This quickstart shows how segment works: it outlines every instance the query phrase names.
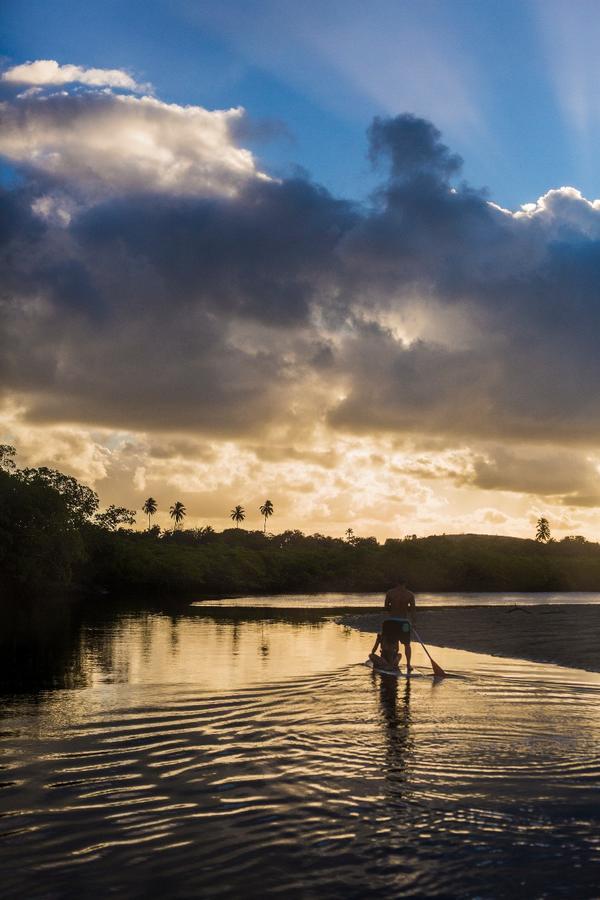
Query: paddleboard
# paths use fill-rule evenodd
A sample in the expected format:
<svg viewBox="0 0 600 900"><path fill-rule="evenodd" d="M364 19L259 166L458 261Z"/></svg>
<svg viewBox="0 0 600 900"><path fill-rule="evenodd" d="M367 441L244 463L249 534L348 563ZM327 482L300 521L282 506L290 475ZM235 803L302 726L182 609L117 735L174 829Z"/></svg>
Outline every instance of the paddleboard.
<svg viewBox="0 0 600 900"><path fill-rule="evenodd" d="M406 671L398 670L389 670L374 666L373 662L370 660L366 660L363 664L377 674L386 675L398 678L407 677L413 678L416 677L426 677L423 673L413 670L409 675Z"/></svg>

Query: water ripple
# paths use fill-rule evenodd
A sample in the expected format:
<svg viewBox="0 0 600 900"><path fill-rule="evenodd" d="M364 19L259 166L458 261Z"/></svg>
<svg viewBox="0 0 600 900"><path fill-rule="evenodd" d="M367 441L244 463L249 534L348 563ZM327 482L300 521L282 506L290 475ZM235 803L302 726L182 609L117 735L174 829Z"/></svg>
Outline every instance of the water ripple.
<svg viewBox="0 0 600 900"><path fill-rule="evenodd" d="M409 683L379 678L362 667L344 665L303 678L273 680L228 691L196 690L188 684L136 685L125 698L115 690L108 704L80 712L72 722L42 732L35 742L18 728L7 728L0 741L10 775L0 785L0 840L7 896L48 896L41 875L51 872L57 896L99 896L116 891L127 896L227 896L242 891L245 896L279 895L364 897L390 893L394 896L543 896L536 870L553 877L554 896L570 896L563 869L578 870L578 897L592 897L600 874L600 843L597 837L600 797L600 683L561 682L556 672L546 681L535 668L472 672L436 685L424 677ZM516 870L526 874L522 889L511 876ZM480 889L493 882L492 894Z"/></svg>

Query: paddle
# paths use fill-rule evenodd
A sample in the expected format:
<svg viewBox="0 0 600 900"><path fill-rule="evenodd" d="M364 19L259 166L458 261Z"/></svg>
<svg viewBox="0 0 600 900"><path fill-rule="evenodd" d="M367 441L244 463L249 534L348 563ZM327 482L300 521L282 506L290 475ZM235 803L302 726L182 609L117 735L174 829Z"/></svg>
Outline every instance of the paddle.
<svg viewBox="0 0 600 900"><path fill-rule="evenodd" d="M430 654L422 640L414 627L412 628L413 632L415 636L423 648L432 665L433 672L436 677L446 677L446 674L439 664L437 664Z"/></svg>

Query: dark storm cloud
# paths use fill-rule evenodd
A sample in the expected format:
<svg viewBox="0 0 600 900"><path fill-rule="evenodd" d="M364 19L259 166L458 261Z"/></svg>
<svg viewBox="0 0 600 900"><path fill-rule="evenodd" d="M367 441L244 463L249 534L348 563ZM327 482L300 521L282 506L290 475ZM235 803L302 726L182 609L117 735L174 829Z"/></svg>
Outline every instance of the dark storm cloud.
<svg viewBox="0 0 600 900"><path fill-rule="evenodd" d="M146 189L142 172L117 147L101 174L107 190L85 193L86 143L69 142L82 153L71 193L66 162L60 169L60 191L55 173L35 170L29 150L23 151L25 181L1 199L7 216L0 224L3 284L0 312L3 389L25 397L32 420L75 421L138 429L171 429L232 436L256 435L276 424L301 429L321 421L350 432L422 433L465 437L593 442L600 433L600 370L595 346L600 306L600 211L572 191L555 192L529 214L515 217L490 204L485 193L458 182L462 161L445 146L432 124L408 115L375 120L369 131L371 159L388 171L368 208L337 200L306 177L274 182L258 175L249 160L228 144L234 127L209 121L229 155L225 192L217 192L221 161L206 173L188 132L183 133L186 165L195 165L190 191L176 170L175 189L167 190L160 168L153 168ZM154 101L143 108L120 100L117 121L123 134L130 114L155 137L163 115L173 127L182 117ZM84 109L85 136L100 134L93 110L116 116L110 100L86 99L85 92L77 96L77 110ZM423 322L418 341L403 341L393 323L421 309ZM53 107L46 105L38 122L34 97L27 100L27 122L41 142ZM56 102L63 121L80 122L70 106ZM13 158L22 136L11 117ZM60 130L54 122L53 142L60 141ZM169 152L178 144L171 133Z"/></svg>
<svg viewBox="0 0 600 900"><path fill-rule="evenodd" d="M296 325L307 321L312 306L335 287L337 264L334 252L341 235L352 227L357 218L348 203L335 200L326 192L307 182L298 180L283 182L252 182L237 198L169 198L139 195L97 206L86 212L73 224L72 232L80 252L92 255L101 253L109 259L123 253L140 267L148 266L164 291L170 292L172 306L194 304L221 316L239 315L275 326Z"/></svg>
<svg viewBox="0 0 600 900"><path fill-rule="evenodd" d="M258 182L235 198L172 198L136 195L94 206L75 217L67 229L44 225L26 212L29 197L22 194L23 222L5 248L4 263L13 283L1 306L7 386L30 395L29 418L38 421L72 421L132 428L179 428L225 435L256 432L288 412L289 397L310 360L328 352L322 341L315 341L310 310L334 289L333 251L341 230L350 227L355 217L349 206L304 182Z"/></svg>
<svg viewBox="0 0 600 900"><path fill-rule="evenodd" d="M369 156L373 163L378 164L383 156L391 161L390 181L411 179L417 176L421 177L425 175L446 183L461 171L463 162L460 156L451 153L446 145L441 142L441 134L430 122L412 115L407 114L393 118L375 118L368 131L369 141Z"/></svg>
<svg viewBox="0 0 600 900"><path fill-rule="evenodd" d="M447 178L459 172L460 161L439 144L439 135L429 124L401 116L384 127L375 123L376 152L393 158L391 177L378 193L378 204L343 240L349 267L373 308L402 311L405 296L419 295L425 305L434 299L434 336L405 346L382 324L358 322L343 350L341 368L349 372L347 396L330 412L331 424L353 431L385 430L440 433L454 436L547 439L588 442L597 439L600 422L600 402L595 387L600 381L600 366L595 348L600 318L600 211L569 189L552 192L532 215L510 216L488 202L485 194L462 185L452 189ZM456 308L464 319L466 335L444 336L444 314Z"/></svg>

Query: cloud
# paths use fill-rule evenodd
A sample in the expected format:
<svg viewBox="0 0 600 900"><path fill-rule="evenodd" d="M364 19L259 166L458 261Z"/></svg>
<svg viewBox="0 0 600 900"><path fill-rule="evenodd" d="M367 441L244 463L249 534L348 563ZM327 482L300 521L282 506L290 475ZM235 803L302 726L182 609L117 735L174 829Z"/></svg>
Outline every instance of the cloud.
<svg viewBox="0 0 600 900"><path fill-rule="evenodd" d="M243 109L209 111L201 107L168 104L149 96L137 96L87 90L82 91L20 96L0 104L0 153L13 164L25 167L34 176L46 176L52 189L59 187L81 198L105 199L108 195L135 192L199 196L236 193L249 178L263 177L257 170L252 153L236 144L232 131L243 115Z"/></svg>
<svg viewBox="0 0 600 900"><path fill-rule="evenodd" d="M574 187L564 186L558 189L553 189L544 194L535 202L522 205L521 209L512 214L513 219L539 220L548 239L571 241L576 240L580 236L596 240L600 239L600 200L589 201Z"/></svg>
<svg viewBox="0 0 600 900"><path fill-rule="evenodd" d="M540 497L553 498L559 504L569 506L600 506L600 472L598 460L584 453L575 454L568 450L537 448L520 448L513 450L496 447L485 455L475 458L470 481L474 486L488 490L534 494Z"/></svg>
<svg viewBox="0 0 600 900"><path fill-rule="evenodd" d="M315 409L309 403L323 388L309 386L314 368L324 367L313 316L318 294L323 303L332 290L331 255L341 226L354 220L352 210L307 183L257 182L236 198L168 198L149 195L113 199L79 212L67 228L41 221L27 206L28 196L5 198L19 210L11 218L13 232L4 256L10 299L0 305L0 327L6 384L28 397L29 417L38 421L85 422L141 429L171 429L218 435L265 434L268 428L302 428ZM20 365L24 354L28 356L27 367ZM128 386L124 391L114 389L118 383Z"/></svg>
<svg viewBox="0 0 600 900"><path fill-rule="evenodd" d="M425 174L446 182L461 171L463 161L458 155L450 153L449 149L441 141L441 134L429 121L408 114L392 118L376 117L369 129L370 158L376 164L382 156L391 159L391 180L399 179L408 179Z"/></svg>
<svg viewBox="0 0 600 900"><path fill-rule="evenodd" d="M339 369L348 373L342 397L328 412L332 426L361 431L430 432L471 439L496 437L502 440L556 440L568 443L595 441L600 431L600 405L595 391L584 387L598 384L600 373L593 337L600 323L600 254L597 240L600 209L569 187L550 192L530 209L507 214L490 204L486 196L463 185L452 186L452 175L459 175L459 163L439 141L439 135L426 124L402 115L382 129L376 122L374 151L392 158L392 173L377 195L378 203L344 239L344 251L355 282L363 287L363 297L352 332L341 343L338 354ZM464 335L439 329L433 340L427 325L408 342L389 325L390 312L407 311L406 299L436 317L436 309L456 311L455 321L464 321Z"/></svg>
<svg viewBox="0 0 600 900"><path fill-rule="evenodd" d="M157 99L78 89L6 100L1 107L0 153L21 166L22 180L0 197L5 216L0 222L0 360L3 396L19 402L30 427L72 426L156 435L160 446L173 446L169 433L189 442L211 440L246 448L263 466L299 465L289 484L328 483L309 514L331 518L336 492L347 489L331 481L344 449L330 450L335 441L427 439L465 455L406 464L405 481L433 515L439 504L432 481L546 496L558 505L590 502L597 496L592 464L584 463L582 478L564 479L562 463L575 446L583 459L600 437L600 371L596 343L600 317L600 207L572 188L559 188L513 213L494 206L486 195L461 181L461 163L432 124L408 114L374 121L369 131L370 155L380 171L381 184L366 207L340 200L306 177L278 181L262 175L232 125L242 113L169 105ZM152 486L148 447L126 470ZM390 494L390 503L411 504L386 481L375 494ZM487 452L493 440L515 452L505 457ZM556 457L531 452L531 448L558 446ZM181 462L181 478L191 477Z"/></svg>
<svg viewBox="0 0 600 900"><path fill-rule="evenodd" d="M1 80L7 83L41 87L73 84L78 83L97 87L104 86L129 90L137 92L148 90L148 86L139 85L127 72L117 69L87 68L74 65L61 65L54 60L38 60L11 67L2 73Z"/></svg>

